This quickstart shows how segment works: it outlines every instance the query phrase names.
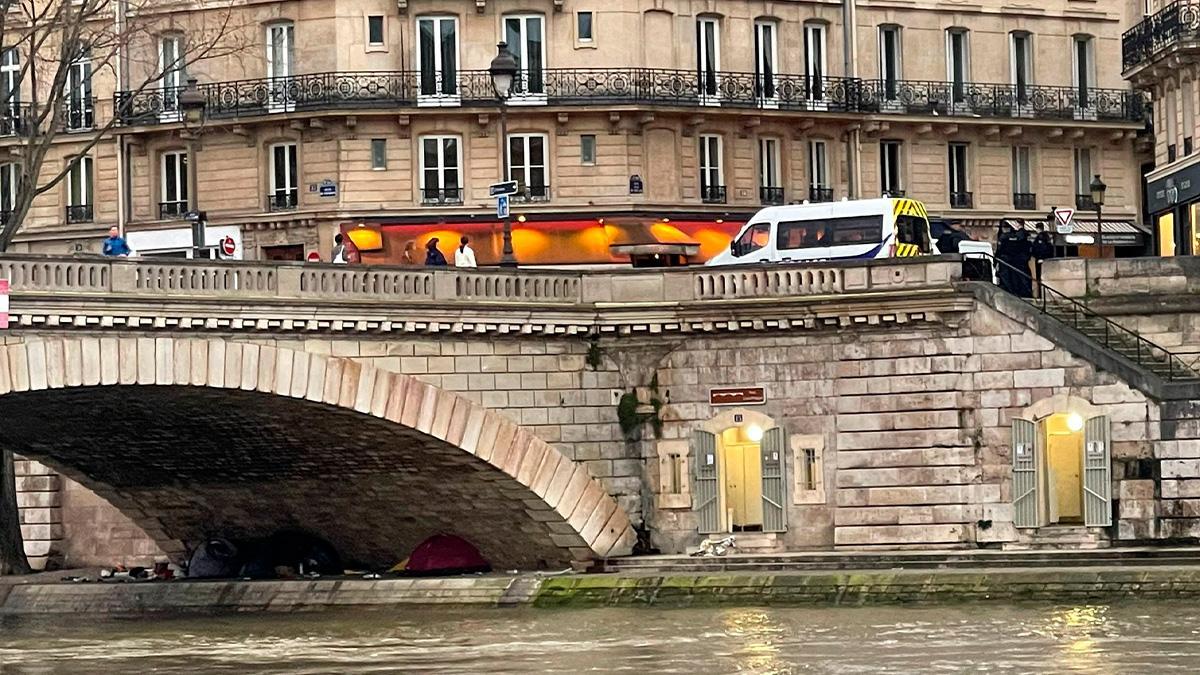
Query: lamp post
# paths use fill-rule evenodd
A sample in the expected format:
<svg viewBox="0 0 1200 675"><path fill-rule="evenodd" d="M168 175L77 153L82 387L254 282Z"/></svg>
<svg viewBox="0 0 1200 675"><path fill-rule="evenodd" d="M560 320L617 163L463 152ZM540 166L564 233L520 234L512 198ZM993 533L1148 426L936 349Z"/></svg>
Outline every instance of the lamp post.
<svg viewBox="0 0 1200 675"><path fill-rule="evenodd" d="M1096 173L1089 187L1094 207L1097 214L1097 241L1100 257L1104 257L1103 242L1103 231L1102 208L1104 204L1106 188L1107 187L1101 179L1100 175Z"/></svg>
<svg viewBox="0 0 1200 675"><path fill-rule="evenodd" d="M188 212L187 217L192 226L193 258L200 258L205 247L205 232L206 224L204 216L198 210L198 169L197 165L198 139L204 122L206 103L206 96L198 91L196 78L189 78L184 91L178 95L178 104L183 113L183 122L188 134L187 159L187 183L188 187L187 206Z"/></svg>
<svg viewBox="0 0 1200 675"><path fill-rule="evenodd" d="M508 51L506 41L497 44L497 54L491 62L488 70L491 78L493 89L499 103L500 111L500 133L503 175L500 182L508 181L510 171L508 149L506 108L518 67L515 57ZM518 267L512 244L512 235L511 218L506 215L503 226L503 245L500 266L512 268Z"/></svg>

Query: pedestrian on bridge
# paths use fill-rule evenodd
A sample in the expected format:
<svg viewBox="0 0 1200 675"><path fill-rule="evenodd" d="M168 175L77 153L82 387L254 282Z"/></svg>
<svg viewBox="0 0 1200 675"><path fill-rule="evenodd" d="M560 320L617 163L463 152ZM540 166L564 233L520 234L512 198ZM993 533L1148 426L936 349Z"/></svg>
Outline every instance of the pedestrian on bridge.
<svg viewBox="0 0 1200 675"><path fill-rule="evenodd" d="M120 234L119 228L114 226L109 231L109 236L103 243L102 252L104 256L115 257L129 257L133 252L125 240Z"/></svg>
<svg viewBox="0 0 1200 675"><path fill-rule="evenodd" d="M461 268L473 268L477 267L475 255L473 250L469 245L469 238L465 235L461 237L460 244L455 253L455 266Z"/></svg>
<svg viewBox="0 0 1200 675"><path fill-rule="evenodd" d="M447 266L448 262L443 253L439 250L437 246L439 239L435 237L429 240L426 245L426 252L425 266Z"/></svg>

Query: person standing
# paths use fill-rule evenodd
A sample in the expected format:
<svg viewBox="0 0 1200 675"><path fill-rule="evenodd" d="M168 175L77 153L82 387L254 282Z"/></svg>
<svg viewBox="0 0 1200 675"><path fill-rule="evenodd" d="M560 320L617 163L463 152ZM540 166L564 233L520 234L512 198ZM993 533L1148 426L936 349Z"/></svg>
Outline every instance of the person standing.
<svg viewBox="0 0 1200 675"><path fill-rule="evenodd" d="M426 245L426 252L425 266L448 266L447 260L437 246L439 239L435 237L429 240Z"/></svg>
<svg viewBox="0 0 1200 675"><path fill-rule="evenodd" d="M343 235L339 233L335 235L333 248L331 254L331 262L334 264L349 264L349 253L345 245Z"/></svg>
<svg viewBox="0 0 1200 675"><path fill-rule="evenodd" d="M1027 298L1032 297L1032 292L1029 265L1031 250L1028 235L1023 228L1018 232L1008 221L1003 221L999 228L996 257L1001 263L998 272L1000 287L1018 297Z"/></svg>
<svg viewBox="0 0 1200 675"><path fill-rule="evenodd" d="M469 238L465 235L461 237L460 244L455 253L455 266L461 268L473 268L477 267L475 255L473 250L469 245Z"/></svg>
<svg viewBox="0 0 1200 675"><path fill-rule="evenodd" d="M1041 294L1043 262L1055 256L1055 248L1052 237L1048 231L1046 231L1044 223L1039 222L1037 225L1037 232L1032 244L1032 253L1035 263L1036 280L1038 285L1038 293Z"/></svg>
<svg viewBox="0 0 1200 675"><path fill-rule="evenodd" d="M109 231L109 236L103 243L102 252L104 256L115 257L129 257L133 252L125 240L120 234L119 228L114 226Z"/></svg>
<svg viewBox="0 0 1200 675"><path fill-rule="evenodd" d="M407 265L417 265L416 254L416 246L415 241L410 240L406 242L402 259L402 264Z"/></svg>

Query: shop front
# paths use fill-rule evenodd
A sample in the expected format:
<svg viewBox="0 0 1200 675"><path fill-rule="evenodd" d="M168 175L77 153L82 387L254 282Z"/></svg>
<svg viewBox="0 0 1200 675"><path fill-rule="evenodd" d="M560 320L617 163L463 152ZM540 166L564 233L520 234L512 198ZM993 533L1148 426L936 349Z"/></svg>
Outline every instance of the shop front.
<svg viewBox="0 0 1200 675"><path fill-rule="evenodd" d="M1176 169L1167 175L1155 177L1151 174L1147 183L1147 201L1154 225L1155 252L1162 256L1187 256L1200 254L1200 160L1187 166Z"/></svg>

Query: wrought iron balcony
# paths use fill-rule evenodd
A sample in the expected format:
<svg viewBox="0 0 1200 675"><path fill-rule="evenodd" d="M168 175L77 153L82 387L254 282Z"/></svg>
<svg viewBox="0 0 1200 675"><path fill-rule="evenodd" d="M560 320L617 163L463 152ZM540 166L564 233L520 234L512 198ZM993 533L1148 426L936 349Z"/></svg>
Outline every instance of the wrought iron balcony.
<svg viewBox="0 0 1200 675"><path fill-rule="evenodd" d="M950 204L951 208L962 209L968 209L973 208L973 192L950 192Z"/></svg>
<svg viewBox="0 0 1200 675"><path fill-rule="evenodd" d="M81 223L88 223L93 222L93 205L88 204L86 205L70 205L65 208L66 220L68 224Z"/></svg>
<svg viewBox="0 0 1200 675"><path fill-rule="evenodd" d="M90 130L95 127L95 118L94 103L92 99L68 99L64 104L63 123L67 131L77 131Z"/></svg>
<svg viewBox="0 0 1200 675"><path fill-rule="evenodd" d="M422 188L422 204L429 205L461 205L463 202L463 188L455 186L448 186L444 188L430 187Z"/></svg>
<svg viewBox="0 0 1200 675"><path fill-rule="evenodd" d="M650 105L803 111L822 111L1014 118L1143 121L1146 113L1144 95L1129 90L1047 86L896 80L864 80L851 78L729 72L702 75L696 71L643 68L596 68L588 69L548 69L517 80L514 97L525 104L572 105ZM463 70L451 81L432 81L418 71L376 71L323 73L200 84L199 91L206 97L206 115L213 119L234 119L297 111L415 108L424 106L495 107L497 102L486 70ZM114 104L122 124L147 125L178 121L178 87L116 93ZM86 112L79 112L80 123L91 122L90 102Z"/></svg>
<svg viewBox="0 0 1200 675"><path fill-rule="evenodd" d="M517 193L512 196L513 202L536 202L549 201L550 197L550 191L549 186L541 185L526 185L520 187Z"/></svg>
<svg viewBox="0 0 1200 675"><path fill-rule="evenodd" d="M167 201L159 203L159 216L161 220L183 219L188 210L188 204L186 200L178 201Z"/></svg>
<svg viewBox="0 0 1200 675"><path fill-rule="evenodd" d="M1022 210L1037 210L1036 193L1029 193L1015 192L1013 195L1013 204L1015 209Z"/></svg>
<svg viewBox="0 0 1200 675"><path fill-rule="evenodd" d="M727 197L726 187L722 185L702 185L700 189L701 193L701 200L703 203L716 204L721 204L726 203Z"/></svg>
<svg viewBox="0 0 1200 675"><path fill-rule="evenodd" d="M290 188L286 189L277 189L267 194L267 211L271 212L295 210L298 205L298 188Z"/></svg>
<svg viewBox="0 0 1200 675"><path fill-rule="evenodd" d="M1076 194L1075 199L1076 209L1080 211L1096 211L1096 205L1091 194Z"/></svg>
<svg viewBox="0 0 1200 675"><path fill-rule="evenodd" d="M827 187L815 186L809 188L809 201L814 203L825 202L832 202L834 198L833 192L833 188Z"/></svg>
<svg viewBox="0 0 1200 675"><path fill-rule="evenodd" d="M764 205L780 205L784 204L784 189L781 187L760 187L759 191L760 203Z"/></svg>
<svg viewBox="0 0 1200 675"><path fill-rule="evenodd" d="M1149 16L1122 35L1122 56L1123 70L1128 71L1158 59L1171 47L1200 40L1200 4L1192 0L1179 0L1164 7L1153 15Z"/></svg>

